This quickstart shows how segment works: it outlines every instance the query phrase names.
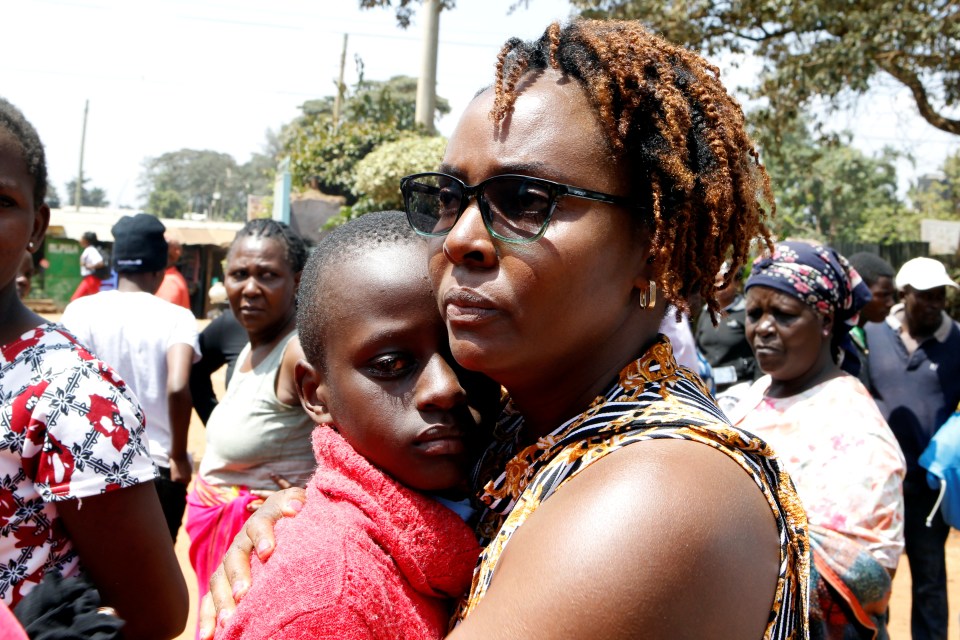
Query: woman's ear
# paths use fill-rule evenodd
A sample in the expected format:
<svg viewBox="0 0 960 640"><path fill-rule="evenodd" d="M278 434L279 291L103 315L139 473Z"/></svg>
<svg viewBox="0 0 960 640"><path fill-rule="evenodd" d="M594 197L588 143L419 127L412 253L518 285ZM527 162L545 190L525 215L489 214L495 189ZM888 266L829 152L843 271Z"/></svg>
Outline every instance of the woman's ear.
<svg viewBox="0 0 960 640"><path fill-rule="evenodd" d="M657 281L658 270L652 250L652 231L645 226L638 224L634 234L634 241L637 248L630 266L635 289L642 291L649 289Z"/></svg>
<svg viewBox="0 0 960 640"><path fill-rule="evenodd" d="M36 208L32 234L30 238L30 249L31 253L35 252L42 245L45 234L49 225L50 217L50 210L48 204L44 203Z"/></svg>
<svg viewBox="0 0 960 640"><path fill-rule="evenodd" d="M299 359L295 366L295 381L299 398L305 411L315 423L333 423L326 398L327 391L324 382L324 377L321 371L314 367L304 359Z"/></svg>
<svg viewBox="0 0 960 640"><path fill-rule="evenodd" d="M818 314L821 315L822 329L822 333L825 337L831 335L832 335L834 326L834 314L833 311L822 314Z"/></svg>

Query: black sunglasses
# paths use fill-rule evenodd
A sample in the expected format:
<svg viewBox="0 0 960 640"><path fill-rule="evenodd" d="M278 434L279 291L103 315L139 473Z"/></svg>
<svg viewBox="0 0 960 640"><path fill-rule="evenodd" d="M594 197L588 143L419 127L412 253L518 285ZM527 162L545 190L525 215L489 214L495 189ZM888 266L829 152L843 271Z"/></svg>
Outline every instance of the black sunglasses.
<svg viewBox="0 0 960 640"><path fill-rule="evenodd" d="M626 206L631 205L630 199L523 175L502 175L491 177L474 186L467 185L456 177L441 173L428 172L407 176L401 179L400 187L404 200L407 217L412 228L421 235L434 237L448 234L467 207L471 197L476 197L483 221L489 233L499 240L510 243L530 243L542 237L550 221L559 198L569 196Z"/></svg>

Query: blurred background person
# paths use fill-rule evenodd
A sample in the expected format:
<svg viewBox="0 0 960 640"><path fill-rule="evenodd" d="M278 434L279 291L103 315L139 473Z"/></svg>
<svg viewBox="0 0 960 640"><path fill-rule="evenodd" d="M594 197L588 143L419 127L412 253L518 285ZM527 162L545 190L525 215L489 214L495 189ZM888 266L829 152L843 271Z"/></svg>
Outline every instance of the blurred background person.
<svg viewBox="0 0 960 640"><path fill-rule="evenodd" d="M72 301L65 310L61 321L101 358L117 370L134 391L145 411L150 453L159 470L156 486L172 540L176 539L186 506L186 491L192 475L192 468L187 451L187 437L192 411L189 383L190 368L194 360L199 358L196 320L191 313L154 295L163 278L168 256L164 225L155 216L142 213L133 216L123 216L113 227L113 265L118 274L118 288Z"/></svg>
<svg viewBox="0 0 960 640"><path fill-rule="evenodd" d="M884 323L867 323L865 330L869 351L869 372L871 384L881 410L902 448L908 469L904 483L906 552L911 572L912 596L911 629L914 640L938 639L947 637L948 621L947 582L944 546L950 530L938 510L927 522L939 494L927 485L926 472L917 462L933 436L960 403L960 326L945 313L946 289L959 287L948 275L943 263L921 256L906 262L897 273L895 281L902 302L892 307Z"/></svg>
<svg viewBox="0 0 960 640"><path fill-rule="evenodd" d="M194 409L205 426L218 402L210 376L226 364L225 385L229 387L236 361L249 339L245 328L239 323L229 305L201 331L199 338L201 357L192 367L190 377L190 386Z"/></svg>
<svg viewBox="0 0 960 640"><path fill-rule="evenodd" d="M729 267L729 263L725 263L717 277L718 301L722 309L717 326L713 324L710 314L705 308L699 315L695 336L697 345L712 368L714 381L719 394L738 382L753 382L756 371L756 361L745 335L745 299L741 292L742 281L744 270L740 269L725 282Z"/></svg>
<svg viewBox="0 0 960 640"><path fill-rule="evenodd" d="M872 298L860 311L857 325L850 330L850 343L860 363L860 370L856 375L867 388L871 388L869 372L869 348L864 327L868 322L884 322L896 300L896 290L894 284L895 272L891 264L878 255L870 252L860 252L849 257L849 261L859 274L870 290Z"/></svg>
<svg viewBox="0 0 960 640"><path fill-rule="evenodd" d="M892 581L903 546L903 505L902 486L905 464L899 446L865 386L839 367L840 346L871 294L847 261L829 247L801 242L778 243L772 256L757 259L746 285L746 336L765 375L755 382L730 416L735 425L764 438L777 452L795 484L808 517L815 570L811 570L811 638L863 638L886 637L885 626ZM867 613L866 618L849 614L853 611Z"/></svg>
<svg viewBox="0 0 960 640"><path fill-rule="evenodd" d="M160 286L155 295L167 301L191 311L189 288L185 278L176 266L182 255L182 245L179 239L169 232L164 235L168 245L168 256L163 279Z"/></svg>
<svg viewBox="0 0 960 640"><path fill-rule="evenodd" d="M71 297L71 301L85 296L92 295L100 291L101 279L94 273L105 266L104 258L98 248L98 239L96 233L89 231L83 234L79 242L82 249L80 260L80 271L82 279L80 284Z"/></svg>
<svg viewBox="0 0 960 640"><path fill-rule="evenodd" d="M308 256L304 240L285 223L261 218L248 222L238 233L227 254L225 285L233 314L246 331L248 341L238 359L224 398L212 411L207 424L207 444L189 500L186 528L190 539L190 558L197 575L200 596L207 592L210 575L219 564L230 542L265 494L290 485L305 486L316 465L310 437L314 424L300 403L294 376L295 365L303 355L296 332L296 298L301 272Z"/></svg>

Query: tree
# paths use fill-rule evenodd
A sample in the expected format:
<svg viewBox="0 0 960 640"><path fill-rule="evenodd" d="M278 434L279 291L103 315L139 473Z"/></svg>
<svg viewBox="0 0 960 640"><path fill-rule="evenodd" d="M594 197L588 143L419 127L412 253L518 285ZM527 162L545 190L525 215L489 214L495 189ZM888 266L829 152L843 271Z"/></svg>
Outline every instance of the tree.
<svg viewBox="0 0 960 640"><path fill-rule="evenodd" d="M808 123L801 119L779 124L775 133L763 125L769 123L768 112L759 112L752 118L754 135L760 142L763 160L770 175L778 207L773 223L775 231L779 237L801 236L828 241L881 242L915 239L919 237L919 222L898 199L894 151L886 150L877 157L869 157L849 144L849 136L842 135L818 139L811 135Z"/></svg>
<svg viewBox="0 0 960 640"><path fill-rule="evenodd" d="M45 203L52 209L61 208L61 202L59 194L53 184L47 184L47 191L45 199Z"/></svg>
<svg viewBox="0 0 960 640"><path fill-rule="evenodd" d="M917 184L913 185L908 193L909 198L922 218L945 219L960 220L960 150L946 158L939 172L932 175L925 176L919 180Z"/></svg>
<svg viewBox="0 0 960 640"><path fill-rule="evenodd" d="M398 0L396 4L396 14L397 22L400 27L405 29L409 27L414 10L416 5L421 4L423 0ZM393 8L394 4L392 0L360 0L359 5L361 9L382 8ZM441 0L440 5L441 11L454 8L456 3L456 0Z"/></svg>
<svg viewBox="0 0 960 640"><path fill-rule="evenodd" d="M247 194L263 193L269 189L269 176L272 159L256 153L246 165L239 165L229 154L208 150L181 149L155 158L147 158L144 162L144 170L140 182L148 210L159 215L179 217L186 211L205 213L211 217L233 220L243 220L246 216Z"/></svg>
<svg viewBox="0 0 960 640"><path fill-rule="evenodd" d="M414 120L416 79L402 76L385 81L366 81L362 75L362 62L360 82L345 96L342 118L334 123L332 112L333 97L307 101L302 107L305 114L283 128L281 135L285 154L291 159L291 171L294 185L302 188L313 187L329 195L344 196L348 205L356 204L359 194L355 188L355 170L357 163L383 143L397 140L407 132L417 131ZM449 103L438 96L437 114L449 113Z"/></svg>
<svg viewBox="0 0 960 640"><path fill-rule="evenodd" d="M90 182L90 178L84 178L82 182L81 191L81 206L98 207L100 208L109 206L109 202L106 197L106 193L102 188L96 187L88 189L86 185ZM66 183L67 200L68 206L76 206L76 177Z"/></svg>
<svg viewBox="0 0 960 640"><path fill-rule="evenodd" d="M148 213L160 218L182 218L184 213L188 210L186 201L177 191L168 190L154 190L150 192L145 210Z"/></svg>
<svg viewBox="0 0 960 640"><path fill-rule="evenodd" d="M408 134L398 140L382 144L356 164L354 189L360 196L357 203L351 210L350 216L377 210L399 210L403 208L403 201L399 188L400 179L409 174L435 170L440 163L447 143L446 139L438 136L431 137Z"/></svg>
<svg viewBox="0 0 960 640"><path fill-rule="evenodd" d="M769 99L769 106L787 119L819 95L837 106L844 95L865 93L875 77L884 73L910 90L921 116L934 127L960 136L960 120L949 116L960 100L960 4L955 0L875 0L871 2L837 2L833 0L745 0L739 3L722 0L570 0L587 17L638 19L671 41L682 43L711 55L726 51L755 54L764 64L758 94Z"/></svg>

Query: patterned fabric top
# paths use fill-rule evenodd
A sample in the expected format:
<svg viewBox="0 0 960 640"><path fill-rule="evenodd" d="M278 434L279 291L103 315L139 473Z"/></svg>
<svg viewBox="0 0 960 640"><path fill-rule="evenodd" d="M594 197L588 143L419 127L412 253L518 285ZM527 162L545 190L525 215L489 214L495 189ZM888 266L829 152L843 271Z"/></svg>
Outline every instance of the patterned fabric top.
<svg viewBox="0 0 960 640"><path fill-rule="evenodd" d="M883 567L896 569L904 547L903 497L902 486L906 464L899 445L868 391L857 378L845 375L831 379L790 397L774 398L765 395L772 381L768 375L757 380L731 414L731 419L737 426L763 437L775 447L785 467L791 475L807 512L809 523L845 535L866 548Z"/></svg>
<svg viewBox="0 0 960 640"><path fill-rule="evenodd" d="M484 549L475 572L470 594L458 610L457 619L464 620L485 595L500 557L512 535L544 500L562 487L564 483L601 457L633 443L662 438L690 440L706 444L728 455L752 477L766 498L777 523L781 553L776 593L764 639L807 638L809 559L806 518L790 479L766 443L755 436L731 426L720 410L711 402L701 381L687 369L677 366L668 340L662 336L641 358L626 367L604 395L596 399L586 411L528 447L518 450L523 419L508 408L494 432L495 441L484 455L474 479L482 489L480 497L486 508L478 528Z"/></svg>
<svg viewBox="0 0 960 640"><path fill-rule="evenodd" d="M114 371L93 356L60 326L48 324L32 329L17 340L0 347L0 599L12 607L38 583L46 571L57 570L66 577L79 572L77 555L57 515L55 501L87 497L154 479L156 471L143 442L144 417L135 398Z"/></svg>

